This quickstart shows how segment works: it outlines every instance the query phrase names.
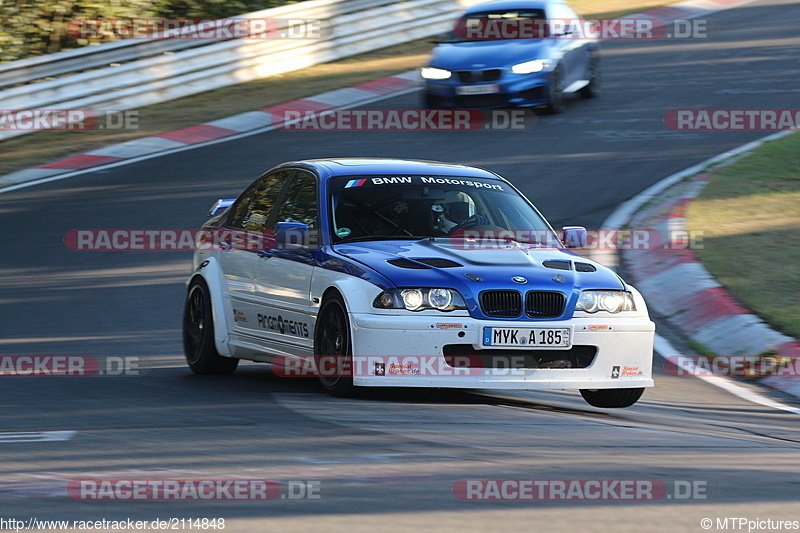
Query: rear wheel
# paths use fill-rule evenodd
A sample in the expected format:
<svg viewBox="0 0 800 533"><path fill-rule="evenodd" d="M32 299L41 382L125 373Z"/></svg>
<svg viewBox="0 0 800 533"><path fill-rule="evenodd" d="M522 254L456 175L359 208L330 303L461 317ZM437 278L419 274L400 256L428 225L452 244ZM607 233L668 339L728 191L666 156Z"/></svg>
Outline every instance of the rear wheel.
<svg viewBox="0 0 800 533"><path fill-rule="evenodd" d="M315 358L321 384L332 396L352 396L355 391L352 374L352 344L350 332L350 326L345 304L340 296L336 295L325 299L321 306L316 325L314 342Z"/></svg>
<svg viewBox="0 0 800 533"><path fill-rule="evenodd" d="M585 389L581 389L580 392L586 402L595 407L604 408L623 408L631 406L637 402L644 392L644 388L628 388L624 389L601 389L595 390Z"/></svg>
<svg viewBox="0 0 800 533"><path fill-rule="evenodd" d="M183 343L185 356L189 366L194 373L201 374L232 374L237 367L239 360L234 358L223 357L217 352L215 344L212 309L208 286L202 278L198 278L191 283L187 295L184 308L183 325Z"/></svg>

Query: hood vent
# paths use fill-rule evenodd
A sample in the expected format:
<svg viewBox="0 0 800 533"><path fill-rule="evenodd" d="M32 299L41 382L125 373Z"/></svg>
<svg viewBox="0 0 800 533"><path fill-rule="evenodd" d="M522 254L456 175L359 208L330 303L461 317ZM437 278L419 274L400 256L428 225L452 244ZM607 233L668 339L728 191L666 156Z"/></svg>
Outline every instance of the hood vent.
<svg viewBox="0 0 800 533"><path fill-rule="evenodd" d="M443 258L413 258L413 260L417 262L422 263L431 267L440 268L448 268L459 267L464 266L457 262L447 259Z"/></svg>
<svg viewBox="0 0 800 533"><path fill-rule="evenodd" d="M431 267L425 264L421 264L421 263L404 258L397 259L387 260L388 263L401 268L414 269L430 269Z"/></svg>
<svg viewBox="0 0 800 533"><path fill-rule="evenodd" d="M572 270L572 264L570 261L562 260L547 260L542 262L542 265L547 268L562 270ZM575 262L575 270L579 272L594 272L597 270L595 266L591 264L582 262Z"/></svg>
<svg viewBox="0 0 800 533"><path fill-rule="evenodd" d="M563 270L571 270L571 262L564 260L547 260L543 261L542 265L547 268Z"/></svg>

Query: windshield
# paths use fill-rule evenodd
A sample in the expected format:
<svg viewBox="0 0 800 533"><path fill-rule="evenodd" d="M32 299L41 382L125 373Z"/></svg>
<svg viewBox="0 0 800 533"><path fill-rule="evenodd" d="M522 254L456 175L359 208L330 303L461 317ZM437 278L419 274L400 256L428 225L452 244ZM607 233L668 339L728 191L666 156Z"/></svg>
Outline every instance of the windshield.
<svg viewBox="0 0 800 533"><path fill-rule="evenodd" d="M555 237L549 225L527 201L504 182L498 180L434 176L354 176L330 179L329 183L331 210L331 236L333 244L363 240L418 239L433 237L486 238L511 238L518 241L536 243L550 241Z"/></svg>
<svg viewBox="0 0 800 533"><path fill-rule="evenodd" d="M520 39L541 39L547 37L549 33L548 28L543 10L532 9L534 10L506 10L469 14L457 20L453 30L445 37L445 42L484 41Z"/></svg>

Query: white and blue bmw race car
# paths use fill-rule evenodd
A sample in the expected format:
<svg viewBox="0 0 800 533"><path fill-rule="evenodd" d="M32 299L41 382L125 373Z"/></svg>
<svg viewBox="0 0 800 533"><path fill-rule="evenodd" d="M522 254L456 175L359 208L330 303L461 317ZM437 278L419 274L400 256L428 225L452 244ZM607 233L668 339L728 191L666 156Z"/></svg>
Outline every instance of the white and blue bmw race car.
<svg viewBox="0 0 800 533"><path fill-rule="evenodd" d="M361 386L515 389L578 389L589 404L599 407L628 407L652 384L653 326L641 295L612 271L567 250L586 243L586 229L574 225L557 234L534 206L506 180L487 170L436 162L372 159L334 159L285 163L263 174L235 200L219 200L202 230L188 286L183 325L184 353L193 372L204 374L234 372L240 359L271 363L273 370L282 375L316 375L331 394L348 395Z"/></svg>

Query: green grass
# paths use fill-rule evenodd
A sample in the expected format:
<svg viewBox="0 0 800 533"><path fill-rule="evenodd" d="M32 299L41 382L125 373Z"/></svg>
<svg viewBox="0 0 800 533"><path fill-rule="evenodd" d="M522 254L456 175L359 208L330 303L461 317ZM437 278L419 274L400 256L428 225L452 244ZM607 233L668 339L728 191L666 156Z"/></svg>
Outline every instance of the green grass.
<svg viewBox="0 0 800 533"><path fill-rule="evenodd" d="M694 351L698 354L704 356L713 356L717 354L710 350L703 344L690 338L686 340L688 346Z"/></svg>
<svg viewBox="0 0 800 533"><path fill-rule="evenodd" d="M600 19L612 19L670 4L675 2L666 1L640 0L608 0L604 1L592 0L571 0L570 3L577 13L584 17Z"/></svg>
<svg viewBox="0 0 800 533"><path fill-rule="evenodd" d="M729 166L716 171L713 178L687 210L687 223L690 230L704 232L703 248L697 251L697 256L714 276L728 289L735 298L780 331L795 338L800 338L800 135L796 134L764 144L750 155Z"/></svg>

